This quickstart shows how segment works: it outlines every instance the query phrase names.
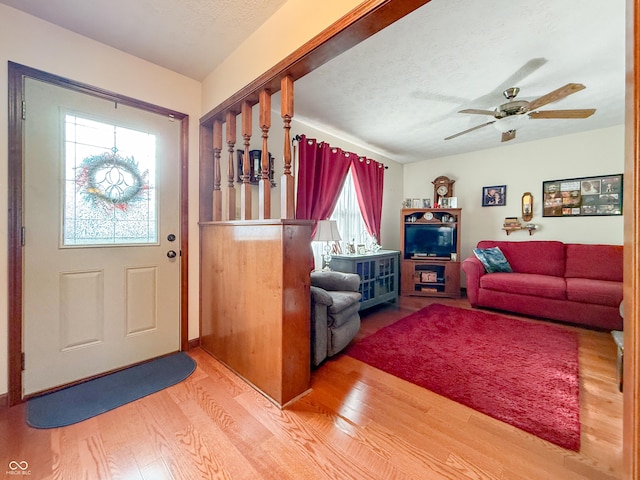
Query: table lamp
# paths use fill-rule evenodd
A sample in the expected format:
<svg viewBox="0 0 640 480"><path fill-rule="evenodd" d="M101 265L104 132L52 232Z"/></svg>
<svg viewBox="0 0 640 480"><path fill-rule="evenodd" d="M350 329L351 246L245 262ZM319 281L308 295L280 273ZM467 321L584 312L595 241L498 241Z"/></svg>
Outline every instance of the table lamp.
<svg viewBox="0 0 640 480"><path fill-rule="evenodd" d="M331 247L330 242L340 241L341 239L337 226L337 222L334 220L318 220L316 233L313 239L315 241L322 241L326 242L323 248L324 253L322 257L323 259L323 266L322 270L326 271L330 270L331 254Z"/></svg>

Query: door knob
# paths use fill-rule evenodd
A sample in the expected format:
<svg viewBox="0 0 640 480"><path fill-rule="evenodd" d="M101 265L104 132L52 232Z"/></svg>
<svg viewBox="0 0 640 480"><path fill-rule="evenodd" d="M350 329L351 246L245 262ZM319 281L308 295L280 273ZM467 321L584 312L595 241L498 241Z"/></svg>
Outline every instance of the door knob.
<svg viewBox="0 0 640 480"><path fill-rule="evenodd" d="M175 251L173 250L169 250L167 253L167 257L170 258L175 258L177 255Z"/></svg>

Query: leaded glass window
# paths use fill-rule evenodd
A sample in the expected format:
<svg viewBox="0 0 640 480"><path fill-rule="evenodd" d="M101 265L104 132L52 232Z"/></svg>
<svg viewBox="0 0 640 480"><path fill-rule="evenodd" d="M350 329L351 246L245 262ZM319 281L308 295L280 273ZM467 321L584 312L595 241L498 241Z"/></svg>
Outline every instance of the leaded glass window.
<svg viewBox="0 0 640 480"><path fill-rule="evenodd" d="M134 244L157 244L156 159L156 135L102 122L67 113L65 117L65 141L63 246L96 246Z"/></svg>

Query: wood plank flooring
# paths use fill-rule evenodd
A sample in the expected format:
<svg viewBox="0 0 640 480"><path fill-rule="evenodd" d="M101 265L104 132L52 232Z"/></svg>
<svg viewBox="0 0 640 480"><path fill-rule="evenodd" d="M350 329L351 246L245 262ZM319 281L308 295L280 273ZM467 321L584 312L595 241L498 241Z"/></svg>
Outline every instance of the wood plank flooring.
<svg viewBox="0 0 640 480"><path fill-rule="evenodd" d="M573 328L580 333L582 451L573 453L341 354L333 358L312 372L312 392L284 410L280 410L200 348L188 352L199 364L194 374L182 383L79 424L51 430L36 430L25 425L25 405L0 409L0 478L13 478L10 462L28 462L29 478L41 480L56 479L253 479L293 480L308 479L601 479L622 479L622 394L617 391L615 368L615 346L609 333ZM398 304L391 304L362 313L361 338L434 301L469 309L467 300L401 298Z"/></svg>

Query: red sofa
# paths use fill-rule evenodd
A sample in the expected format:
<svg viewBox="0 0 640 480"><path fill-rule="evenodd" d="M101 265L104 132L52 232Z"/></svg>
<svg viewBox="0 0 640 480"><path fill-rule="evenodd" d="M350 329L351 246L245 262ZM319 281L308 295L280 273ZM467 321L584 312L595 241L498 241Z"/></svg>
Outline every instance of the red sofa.
<svg viewBox="0 0 640 480"><path fill-rule="evenodd" d="M511 266L513 273L486 273L483 265L474 255L462 261L462 268L466 275L467 297L473 307L484 307L566 322L579 325L610 330L621 330L623 322L619 308L623 294L623 247L615 245L587 244L567 244L557 241L527 241L521 242L499 241L480 241L476 247L482 249L498 246Z"/></svg>

